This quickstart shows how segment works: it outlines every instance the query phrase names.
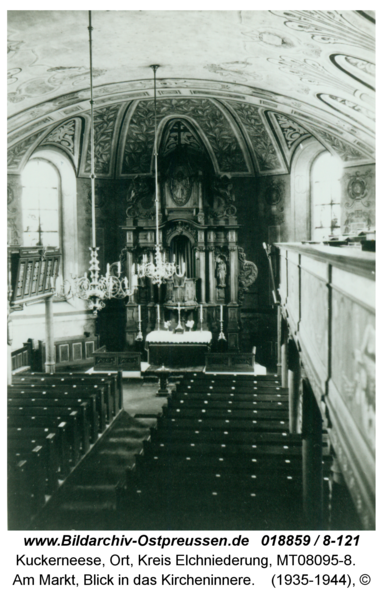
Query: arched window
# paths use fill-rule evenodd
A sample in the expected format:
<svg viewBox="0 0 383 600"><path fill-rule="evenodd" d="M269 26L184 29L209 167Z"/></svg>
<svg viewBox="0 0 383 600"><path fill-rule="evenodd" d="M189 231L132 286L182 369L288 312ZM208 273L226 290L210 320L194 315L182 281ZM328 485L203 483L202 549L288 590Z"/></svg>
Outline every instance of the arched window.
<svg viewBox="0 0 383 600"><path fill-rule="evenodd" d="M340 213L341 203L341 185L340 181L342 173L342 161L337 157L332 155L328 152L322 152L313 164L311 174L311 193L312 205L311 222L312 240L317 241L321 241L331 236L339 235L341 231L341 217Z"/></svg>
<svg viewBox="0 0 383 600"><path fill-rule="evenodd" d="M33 246L40 244L47 246L61 246L60 239L60 177L55 167L48 161L41 159L32 159L26 166L22 174L22 202L23 224L23 244L26 246Z"/></svg>
<svg viewBox="0 0 383 600"><path fill-rule="evenodd" d="M22 199L24 228L24 245L37 245L39 233L39 220L42 233L42 245L52 245L60 247L62 257L59 276L63 281L69 278L74 269L74 265L78 265L79 272L84 272L89 264L88 249L88 243L85 252L79 251L77 232L77 188L75 171L72 161L62 152L56 148L44 147L36 150L24 169L22 175L23 194ZM39 196L44 199L40 203L35 199ZM28 218L28 214L35 215L35 218ZM42 214L43 210L52 211Z"/></svg>

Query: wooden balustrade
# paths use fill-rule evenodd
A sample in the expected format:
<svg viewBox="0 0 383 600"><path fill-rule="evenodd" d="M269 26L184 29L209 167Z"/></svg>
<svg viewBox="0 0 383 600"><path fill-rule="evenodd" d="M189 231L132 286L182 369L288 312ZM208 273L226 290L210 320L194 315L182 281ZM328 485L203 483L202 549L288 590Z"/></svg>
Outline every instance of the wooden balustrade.
<svg viewBox="0 0 383 600"><path fill-rule="evenodd" d="M321 245L289 244L276 244L279 251L279 290L282 316L288 324L289 335L299 350L299 357L321 413L323 424L327 428L331 445L337 457L345 482L348 487L363 526L367 529L374 528L375 502L375 254L347 248L332 248Z"/></svg>

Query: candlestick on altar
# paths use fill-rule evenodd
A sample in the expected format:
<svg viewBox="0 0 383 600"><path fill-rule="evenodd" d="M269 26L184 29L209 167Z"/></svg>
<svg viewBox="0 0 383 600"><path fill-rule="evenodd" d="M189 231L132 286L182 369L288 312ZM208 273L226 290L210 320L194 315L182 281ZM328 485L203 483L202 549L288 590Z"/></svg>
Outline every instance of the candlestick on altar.
<svg viewBox="0 0 383 600"><path fill-rule="evenodd" d="M181 323L181 311L183 307L180 306L180 304L179 302L177 306L178 316L178 322L177 326L175 330L176 333L183 333L183 329Z"/></svg>
<svg viewBox="0 0 383 600"><path fill-rule="evenodd" d="M226 341L225 334L224 336L223 329L223 305L221 305L220 308L220 333L218 337L218 340L222 340Z"/></svg>
<svg viewBox="0 0 383 600"><path fill-rule="evenodd" d="M142 306L138 305L138 321L141 322L141 307Z"/></svg>
<svg viewBox="0 0 383 600"><path fill-rule="evenodd" d="M200 320L201 332L203 328L203 306L201 303L200 308Z"/></svg>

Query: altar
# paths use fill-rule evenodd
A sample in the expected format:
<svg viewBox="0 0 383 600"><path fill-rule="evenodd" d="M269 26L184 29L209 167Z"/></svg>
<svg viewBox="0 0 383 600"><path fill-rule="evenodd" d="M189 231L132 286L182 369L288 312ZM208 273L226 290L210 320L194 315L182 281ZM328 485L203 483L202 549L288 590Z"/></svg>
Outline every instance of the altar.
<svg viewBox="0 0 383 600"><path fill-rule="evenodd" d="M205 365L205 354L210 351L210 346L212 339L212 333L209 331L192 331L179 334L161 330L150 332L145 339L148 346L148 362L152 365L164 365L167 367L191 367Z"/></svg>

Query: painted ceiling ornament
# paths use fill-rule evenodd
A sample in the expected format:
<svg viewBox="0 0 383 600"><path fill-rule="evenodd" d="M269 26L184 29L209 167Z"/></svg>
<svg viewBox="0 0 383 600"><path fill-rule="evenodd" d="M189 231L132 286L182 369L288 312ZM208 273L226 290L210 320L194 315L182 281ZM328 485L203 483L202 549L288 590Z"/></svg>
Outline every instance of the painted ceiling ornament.
<svg viewBox="0 0 383 600"><path fill-rule="evenodd" d="M175 98L173 99L162 99L157 102L158 113L162 118L174 115L180 116L184 115L193 118L205 135L215 156L220 172L230 172L249 173L249 169L235 132L227 116L213 100L202 98ZM154 140L154 100L140 100L137 104L129 124L124 152L124 161L123 174L149 173L152 160Z"/></svg>
<svg viewBox="0 0 383 600"><path fill-rule="evenodd" d="M280 71L298 77L302 83L306 83L318 86L329 85L335 86L337 89L341 89L351 94L354 92L354 86L347 83L343 83L336 74L332 74L323 67L320 63L308 58L301 60L284 56L280 56L279 58L268 58L269 62L279 66Z"/></svg>
<svg viewBox="0 0 383 600"><path fill-rule="evenodd" d="M13 171L18 170L24 158L29 152L32 147L38 138L42 136L41 132L38 132L26 138L25 138L15 145L8 149L8 153L7 160L8 169Z"/></svg>
<svg viewBox="0 0 383 600"><path fill-rule="evenodd" d="M76 124L75 120L72 119L55 128L43 141L40 145L44 145L52 143L56 144L62 147L73 155L74 155L75 136Z"/></svg>
<svg viewBox="0 0 383 600"><path fill-rule="evenodd" d="M362 106L354 102L341 97L330 94L318 94L317 97L324 103L337 111L342 113L351 118L355 121L361 115L362 115L370 120L375 121L375 115L373 111L369 110Z"/></svg>
<svg viewBox="0 0 383 600"><path fill-rule="evenodd" d="M276 119L281 130L287 146L289 151L295 143L302 137L310 135L304 128L299 125L294 121L290 119L285 115L277 113L274 113Z"/></svg>
<svg viewBox="0 0 383 600"><path fill-rule="evenodd" d="M311 127L311 130L313 134L325 147L330 146L334 151L344 162L355 161L360 160L365 162L368 157L364 154L363 154L351 144L345 141L323 129Z"/></svg>
<svg viewBox="0 0 383 600"><path fill-rule="evenodd" d="M285 26L295 31L308 33L313 41L323 44L340 44L344 43L354 46L358 46L375 52L375 40L372 35L369 35L365 28L357 27L346 18L345 14L340 11L316 11L312 10L278 11L271 10L271 13L284 19Z"/></svg>
<svg viewBox="0 0 383 600"><path fill-rule="evenodd" d="M354 80L375 91L375 64L364 59L352 56L341 54L332 54L329 58L336 67L354 79Z"/></svg>
<svg viewBox="0 0 383 600"><path fill-rule="evenodd" d="M249 287L255 282L258 276L258 268L253 262L246 260L246 255L242 247L238 247L239 271L239 275L238 282L239 286L238 295L238 301L240 304L243 303L244 298L244 294L248 291Z"/></svg>
<svg viewBox="0 0 383 600"><path fill-rule="evenodd" d="M282 166L277 153L259 113L259 107L246 103L229 101L228 103L239 117L243 124L251 140L258 164L261 172L280 170Z"/></svg>
<svg viewBox="0 0 383 600"><path fill-rule="evenodd" d="M369 207L371 205L370 201L364 200L368 194L369 190L367 182L367 178L372 176L372 171L368 171L362 176L359 171L356 171L353 177L351 177L348 183L347 188L347 193L352 202L346 202L346 207L351 208L354 204L356 202L360 201L365 207Z"/></svg>
<svg viewBox="0 0 383 600"><path fill-rule="evenodd" d="M95 172L99 174L108 174L110 169L110 165L112 148L112 144L116 121L121 105L122 104L100 108L94 111L94 134L95 156ZM90 172L91 167L90 160L90 145L89 143L85 169L86 173Z"/></svg>

